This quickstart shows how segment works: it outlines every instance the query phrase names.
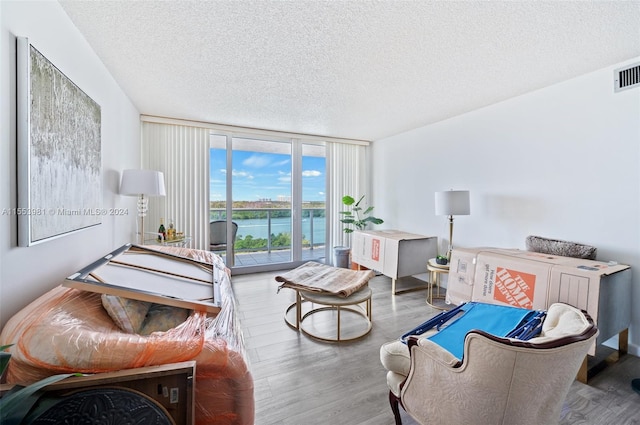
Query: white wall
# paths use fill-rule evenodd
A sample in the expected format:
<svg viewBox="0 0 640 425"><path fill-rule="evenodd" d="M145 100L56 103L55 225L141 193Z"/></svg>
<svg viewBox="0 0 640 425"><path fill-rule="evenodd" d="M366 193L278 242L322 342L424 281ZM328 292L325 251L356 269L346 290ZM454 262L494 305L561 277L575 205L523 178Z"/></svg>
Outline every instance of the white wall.
<svg viewBox="0 0 640 425"><path fill-rule="evenodd" d="M135 198L124 198L117 194L121 169L138 167L140 162L140 135L139 113L115 82L104 66L56 1L26 2L0 1L0 14L2 21L0 72L0 182L0 210L6 209L0 216L0 312L0 328L13 315L32 300L63 281L65 277L131 239L135 229ZM129 208L130 214L124 217L104 216L101 225L27 248L17 247L17 216L6 211L17 207L16 152L16 73L15 52L16 36L28 37L31 43L77 85L101 106L102 132L103 208L120 207Z"/></svg>
<svg viewBox="0 0 640 425"><path fill-rule="evenodd" d="M613 260L632 266L633 285L632 306L640 306L640 163L640 87L613 94L613 69L623 64L617 65L444 121L381 140L373 142L373 204L386 227L439 237L441 250L447 250L448 226L446 216L434 216L434 192L451 189L469 189L471 193L471 216L456 217L453 238L456 246L487 246L524 249L525 237L531 234L591 244L598 247L598 260ZM640 355L640 309L633 307L630 334L630 352ZM638 62L639 57L624 64Z"/></svg>

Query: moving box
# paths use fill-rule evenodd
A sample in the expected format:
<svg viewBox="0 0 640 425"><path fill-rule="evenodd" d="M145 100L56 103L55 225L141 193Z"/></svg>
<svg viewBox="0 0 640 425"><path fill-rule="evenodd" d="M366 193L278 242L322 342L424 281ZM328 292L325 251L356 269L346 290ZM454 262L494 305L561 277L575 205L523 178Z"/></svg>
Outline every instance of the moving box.
<svg viewBox="0 0 640 425"><path fill-rule="evenodd" d="M628 328L631 320L631 271L629 266L619 264L557 256L513 249L475 248L473 249L455 249L452 253L446 296L448 303L457 304L467 301L473 301L516 306L533 309L546 309L555 302L566 303L587 311L601 331L596 342L600 344ZM594 354L595 346L589 354Z"/></svg>

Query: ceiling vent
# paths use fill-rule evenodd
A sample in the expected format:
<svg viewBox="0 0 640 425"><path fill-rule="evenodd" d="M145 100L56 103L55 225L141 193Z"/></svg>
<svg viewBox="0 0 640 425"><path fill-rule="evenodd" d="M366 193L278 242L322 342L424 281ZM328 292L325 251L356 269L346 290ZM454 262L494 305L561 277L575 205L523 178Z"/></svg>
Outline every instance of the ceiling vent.
<svg viewBox="0 0 640 425"><path fill-rule="evenodd" d="M640 63L621 68L614 70L614 77L615 81L614 92L618 92L624 90L640 86Z"/></svg>

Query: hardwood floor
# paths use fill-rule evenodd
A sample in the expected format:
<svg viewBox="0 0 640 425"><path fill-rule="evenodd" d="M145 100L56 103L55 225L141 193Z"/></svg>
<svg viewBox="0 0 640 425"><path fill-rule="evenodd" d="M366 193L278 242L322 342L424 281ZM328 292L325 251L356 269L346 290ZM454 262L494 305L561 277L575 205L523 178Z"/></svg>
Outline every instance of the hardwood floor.
<svg viewBox="0 0 640 425"><path fill-rule="evenodd" d="M426 290L391 296L391 280L378 275L369 282L373 292L373 328L369 334L357 341L337 343L318 342L288 327L283 320L284 310L295 300L295 292L287 288L277 292L276 272L232 276L251 371L255 381L256 425L328 425L390 425L394 423L388 400L384 369L379 361L379 349L382 344L395 338L439 311L425 304ZM628 355L590 380L589 385L574 382L564 407L561 420L561 425L578 424L602 425L615 424L640 424L640 396L631 389L630 380L640 376L640 358ZM398 288L416 286L423 282L413 278L398 280ZM324 327L323 318L310 318L308 322L321 331ZM404 425L416 424L402 412Z"/></svg>

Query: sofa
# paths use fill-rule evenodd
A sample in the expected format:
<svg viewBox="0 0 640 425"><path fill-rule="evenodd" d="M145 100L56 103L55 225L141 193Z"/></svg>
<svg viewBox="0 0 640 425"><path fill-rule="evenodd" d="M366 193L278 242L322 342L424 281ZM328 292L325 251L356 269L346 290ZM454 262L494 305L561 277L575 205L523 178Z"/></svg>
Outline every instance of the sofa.
<svg viewBox="0 0 640 425"><path fill-rule="evenodd" d="M194 311L187 312L173 327L165 330L150 329L142 334L123 330L103 305L104 297L100 294L62 286L56 286L24 308L8 321L0 334L0 345L15 344L9 349L12 355L6 377L7 383L27 384L54 374L77 372L89 374L192 360L196 361L195 424L248 425L254 423L253 379L249 369L240 325L236 316L235 301L228 270L219 256L207 251L173 247L153 247L179 256L205 262L225 271L220 285L221 309L217 315ZM161 307L159 316L166 320L167 316Z"/></svg>

